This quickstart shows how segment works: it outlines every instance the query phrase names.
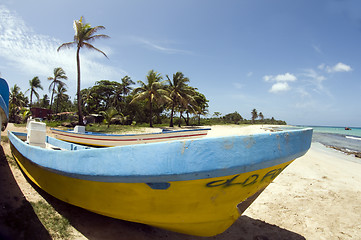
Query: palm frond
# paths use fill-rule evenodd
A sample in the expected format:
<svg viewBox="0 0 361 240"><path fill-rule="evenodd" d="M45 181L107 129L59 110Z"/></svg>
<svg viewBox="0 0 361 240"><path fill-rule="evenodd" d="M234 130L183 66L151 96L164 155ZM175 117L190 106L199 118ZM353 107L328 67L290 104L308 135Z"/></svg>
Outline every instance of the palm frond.
<svg viewBox="0 0 361 240"><path fill-rule="evenodd" d="M37 98L38 99L39 99L39 95L37 91L36 93L35 89L33 92L34 94Z"/></svg>
<svg viewBox="0 0 361 240"><path fill-rule="evenodd" d="M97 39L102 39L111 38L107 35L103 34L98 34L100 35L94 35L88 38L87 39L88 42L91 42Z"/></svg>
<svg viewBox="0 0 361 240"><path fill-rule="evenodd" d="M100 30L104 30L106 28L103 26L95 26L97 27L90 28L89 33L88 31L89 36L93 35Z"/></svg>
<svg viewBox="0 0 361 240"><path fill-rule="evenodd" d="M58 47L57 51L58 51L63 48L71 48L72 46L78 44L75 42L67 42L69 43L64 43Z"/></svg>
<svg viewBox="0 0 361 240"><path fill-rule="evenodd" d="M135 95L130 103L131 104L132 104L139 101L144 100L149 98L149 92L143 92L139 93Z"/></svg>
<svg viewBox="0 0 361 240"><path fill-rule="evenodd" d="M84 42L83 44L85 44L83 45L89 49L95 50L101 53L106 57L108 58L108 57L104 52L99 49L88 43Z"/></svg>

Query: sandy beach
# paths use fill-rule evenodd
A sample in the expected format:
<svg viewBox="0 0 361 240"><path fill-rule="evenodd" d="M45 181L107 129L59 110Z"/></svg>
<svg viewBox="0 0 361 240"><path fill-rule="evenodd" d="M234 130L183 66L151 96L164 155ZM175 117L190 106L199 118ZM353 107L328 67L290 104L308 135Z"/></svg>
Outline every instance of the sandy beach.
<svg viewBox="0 0 361 240"><path fill-rule="evenodd" d="M312 143L311 149L305 155L294 162L282 172L232 226L222 234L208 238L196 237L172 232L140 224L105 217L59 201L28 182L15 164L10 164L5 160L5 155L11 155L9 143L1 142L0 153L0 177L1 181L0 190L0 239L52 239L51 235L41 222L33 210L32 203L42 201L48 202L55 209L56 213L66 218L69 222L70 239L139 239L143 240L154 239L226 239L234 240L247 239L361 239L361 159L337 151L326 147L319 143ZM251 134L264 132L267 127L259 125L246 127L235 126L212 126L208 137L237 134ZM13 124L9 124L7 130L25 131L25 128L16 128Z"/></svg>

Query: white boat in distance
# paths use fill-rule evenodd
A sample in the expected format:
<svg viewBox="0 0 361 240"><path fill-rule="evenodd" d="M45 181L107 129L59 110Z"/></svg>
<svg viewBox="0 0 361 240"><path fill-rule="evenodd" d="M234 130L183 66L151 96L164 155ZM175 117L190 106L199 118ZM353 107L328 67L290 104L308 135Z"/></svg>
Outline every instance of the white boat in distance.
<svg viewBox="0 0 361 240"><path fill-rule="evenodd" d="M51 128L52 133L56 139L79 144L92 146L103 147L111 147L129 145L157 142L177 140L190 139L205 137L211 129L209 128L182 129L180 130L164 130L164 128L162 132L153 133L135 134L126 134L122 135L116 134L107 134L103 133L87 132L83 126L77 126L72 130L62 130Z"/></svg>

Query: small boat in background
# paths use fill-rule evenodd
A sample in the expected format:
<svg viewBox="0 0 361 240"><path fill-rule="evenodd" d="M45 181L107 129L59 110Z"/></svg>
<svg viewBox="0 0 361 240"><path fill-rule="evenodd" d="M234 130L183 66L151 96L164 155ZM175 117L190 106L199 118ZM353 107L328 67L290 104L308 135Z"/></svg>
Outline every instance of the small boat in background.
<svg viewBox="0 0 361 240"><path fill-rule="evenodd" d="M12 153L24 174L39 187L51 195L63 201L99 214L128 221L142 223L177 232L200 236L212 236L223 232L228 229L269 184L295 159L305 154L310 147L312 136L312 129L287 130L261 134L213 137L121 146L106 148L93 148L62 141L45 135L45 124L31 121L28 127L28 133L8 132Z"/></svg>
<svg viewBox="0 0 361 240"><path fill-rule="evenodd" d="M9 113L9 88L7 83L4 79L0 78L0 127L1 129L0 134L1 136L1 131L3 131L5 130L8 123Z"/></svg>
<svg viewBox="0 0 361 240"><path fill-rule="evenodd" d="M351 128L347 127L345 127L345 130L353 130Z"/></svg>
<svg viewBox="0 0 361 240"><path fill-rule="evenodd" d="M196 128L192 129L170 130L164 130L161 132L154 133L134 134L126 134L122 135L116 134L109 134L90 132L85 131L85 126L77 126L72 130L62 130L51 128L52 133L57 139L65 141L89 146L108 147L120 146L129 145L149 143L156 142L176 140L187 139L194 139L198 138L205 137L210 129L211 128Z"/></svg>

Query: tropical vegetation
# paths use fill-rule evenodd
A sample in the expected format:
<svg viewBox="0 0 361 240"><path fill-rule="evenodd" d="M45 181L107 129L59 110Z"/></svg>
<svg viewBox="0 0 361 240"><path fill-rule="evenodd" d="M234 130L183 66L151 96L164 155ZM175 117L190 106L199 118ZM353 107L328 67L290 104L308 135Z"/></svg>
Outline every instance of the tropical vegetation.
<svg viewBox="0 0 361 240"><path fill-rule="evenodd" d="M81 90L81 95L82 103L81 108L87 119L95 118L95 121L86 121L89 123L95 122L100 123L105 122L108 128L112 124L130 125L148 123L149 126L160 125L173 127L175 123L188 125L237 124L285 124L285 122L272 118L265 118L262 112L258 112L255 108L251 112L251 119L248 120L242 117L240 113L236 112L225 114L223 117L221 112L214 112L212 116L207 118L208 114L208 100L205 95L199 92L197 88L190 86L190 79L181 72L177 72L170 77L166 74L166 80L164 80L161 74L151 69L146 76L146 81L138 81L139 87L135 86L134 82L129 76L125 76L118 81L102 80L96 82L92 87L86 88ZM49 88L50 93L54 91L53 104L46 93L34 103L33 101L32 107L37 107L51 109L53 113L48 119L54 121L59 120L63 121L67 120L73 122L79 120L75 117L77 108L77 101L71 101L70 97L67 93L67 86L61 80L57 83L56 88L53 88L55 82L51 80ZM16 84L10 90L10 121L15 122L25 121L30 113L29 109L30 103L28 99Z"/></svg>
<svg viewBox="0 0 361 240"><path fill-rule="evenodd" d="M91 27L82 17L74 22L74 41L61 44L57 50L59 51L64 48L76 47L77 88L76 97L73 102L67 92L67 86L64 81L69 79L62 67L54 68L51 76L47 78L49 82L48 90L50 95L44 94L41 99L38 92L43 87L38 76L29 81L30 101L16 84L10 89L10 110L9 117L11 122L24 122L32 114L29 108L38 108L47 109L51 114L46 117L50 125L56 124L56 121L70 121L72 126L77 123L82 125L84 120L88 123L106 123L108 130L111 124L138 125L148 123L151 128L154 124L173 127L177 122L179 127L183 124L188 125L215 124L285 124L285 122L276 120L272 118L265 118L263 114L255 109L251 110L251 120L244 119L238 112L223 115L219 112L214 112L213 117L205 118L208 114L208 99L196 88L190 85L190 78L179 71L171 75L164 75L151 69L145 77L145 81L137 80L137 86L130 76L123 76L119 81L102 79L96 81L94 85L88 88L81 89L80 54L80 49L84 47L101 53L106 57L105 53L91 44L94 40L110 37L103 34L95 34L100 30L106 29L102 26ZM37 97L33 102L33 95Z"/></svg>

